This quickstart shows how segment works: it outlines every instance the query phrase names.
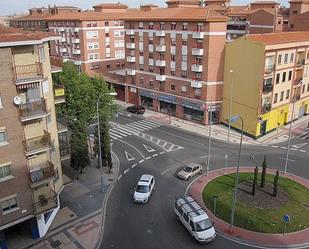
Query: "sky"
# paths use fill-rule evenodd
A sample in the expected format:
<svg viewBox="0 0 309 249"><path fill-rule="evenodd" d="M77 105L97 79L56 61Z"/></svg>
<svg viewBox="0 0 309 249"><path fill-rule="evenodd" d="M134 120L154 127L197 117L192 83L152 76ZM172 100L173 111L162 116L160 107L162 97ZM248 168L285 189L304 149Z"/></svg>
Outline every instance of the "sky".
<svg viewBox="0 0 309 249"><path fill-rule="evenodd" d="M119 1L126 4L130 7L137 7L141 4L146 4L150 3L159 5L160 6L166 6L165 4L166 0L104 0L48 0L0 0L0 15L6 15L15 14L26 13L30 6L33 7L39 7L51 5L66 5L75 6L79 7L83 9L91 9L93 5L105 2L117 2ZM232 0L232 5L243 5L247 4L250 0ZM288 0L280 0L281 5L287 5Z"/></svg>

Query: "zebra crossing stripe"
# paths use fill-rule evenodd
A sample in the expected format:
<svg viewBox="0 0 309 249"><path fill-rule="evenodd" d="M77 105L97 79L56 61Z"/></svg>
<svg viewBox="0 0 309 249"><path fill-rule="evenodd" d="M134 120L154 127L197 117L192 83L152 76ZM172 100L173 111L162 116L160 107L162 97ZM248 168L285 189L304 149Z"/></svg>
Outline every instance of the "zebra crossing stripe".
<svg viewBox="0 0 309 249"><path fill-rule="evenodd" d="M133 133L126 128L120 127L120 125L117 129L118 131L118 129L122 132L128 135L132 135L136 133L135 132Z"/></svg>
<svg viewBox="0 0 309 249"><path fill-rule="evenodd" d="M147 119L143 120L144 122L154 125L161 126L162 124L158 122L154 121L146 120Z"/></svg>
<svg viewBox="0 0 309 249"><path fill-rule="evenodd" d="M125 136L131 135L133 134L126 131L124 131L120 129L119 129L114 128L110 130L113 131L111 132L118 133Z"/></svg>
<svg viewBox="0 0 309 249"><path fill-rule="evenodd" d="M128 131L133 133L134 134L138 134L136 133L141 132L133 128L129 127L126 126L125 129L129 130Z"/></svg>
<svg viewBox="0 0 309 249"><path fill-rule="evenodd" d="M138 126L146 129L152 129L156 127L149 126L142 123L136 123Z"/></svg>
<svg viewBox="0 0 309 249"><path fill-rule="evenodd" d="M144 129L137 126L133 125L133 123L129 124L126 124L125 127L130 127L128 128L136 129L140 131L144 131Z"/></svg>
<svg viewBox="0 0 309 249"><path fill-rule="evenodd" d="M155 128L159 127L159 125L147 122L142 121L138 121L137 123L148 127Z"/></svg>
<svg viewBox="0 0 309 249"><path fill-rule="evenodd" d="M110 135L111 137L122 138L122 136L117 134L116 134L110 130Z"/></svg>
<svg viewBox="0 0 309 249"><path fill-rule="evenodd" d="M121 136L124 137L129 136L127 134L123 133L122 132L117 130L112 129L109 131L113 134L116 134Z"/></svg>

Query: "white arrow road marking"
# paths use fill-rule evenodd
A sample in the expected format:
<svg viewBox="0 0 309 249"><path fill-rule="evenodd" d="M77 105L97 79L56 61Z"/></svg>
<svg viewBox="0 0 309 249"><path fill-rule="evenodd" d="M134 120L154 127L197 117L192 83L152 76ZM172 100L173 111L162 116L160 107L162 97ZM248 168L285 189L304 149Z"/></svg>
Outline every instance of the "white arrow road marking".
<svg viewBox="0 0 309 249"><path fill-rule="evenodd" d="M130 154L126 151L125 150L125 154L128 161L131 161L136 159Z"/></svg>
<svg viewBox="0 0 309 249"><path fill-rule="evenodd" d="M293 145L291 146L295 148L298 149L308 144L309 143L302 143Z"/></svg>
<svg viewBox="0 0 309 249"><path fill-rule="evenodd" d="M143 143L144 148L148 151L146 152L155 152L156 150L144 144Z"/></svg>

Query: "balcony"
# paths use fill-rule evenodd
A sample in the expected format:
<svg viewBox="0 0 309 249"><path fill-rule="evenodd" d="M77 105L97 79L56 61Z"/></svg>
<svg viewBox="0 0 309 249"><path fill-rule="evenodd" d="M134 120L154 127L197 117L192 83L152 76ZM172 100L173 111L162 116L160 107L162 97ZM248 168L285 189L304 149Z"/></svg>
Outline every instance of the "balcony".
<svg viewBox="0 0 309 249"><path fill-rule="evenodd" d="M54 166L51 162L47 162L46 165L42 165L42 167L30 171L30 185L32 188L45 182L55 179L56 175L55 171Z"/></svg>
<svg viewBox="0 0 309 249"><path fill-rule="evenodd" d="M43 74L42 65L41 63L37 63L35 64L23 65L19 65L14 67L15 79L15 81L16 85L34 81L41 80L43 79Z"/></svg>
<svg viewBox="0 0 309 249"><path fill-rule="evenodd" d="M62 26L60 29L59 27L59 32L64 32L65 30Z"/></svg>
<svg viewBox="0 0 309 249"><path fill-rule="evenodd" d="M134 29L129 29L125 31L126 33L126 35L134 35L135 33Z"/></svg>
<svg viewBox="0 0 309 249"><path fill-rule="evenodd" d="M293 87L297 87L303 83L303 79L301 76L300 78L296 78L293 82Z"/></svg>
<svg viewBox="0 0 309 249"><path fill-rule="evenodd" d="M127 56L127 62L134 63L135 63L136 59L134 56Z"/></svg>
<svg viewBox="0 0 309 249"><path fill-rule="evenodd" d="M270 111L271 111L271 104L269 103L262 105L261 109L261 113L266 113Z"/></svg>
<svg viewBox="0 0 309 249"><path fill-rule="evenodd" d="M24 145L26 156L33 155L39 153L45 152L45 151L49 150L50 146L50 134L46 131L44 131L44 135L42 136L40 136L29 139L24 140Z"/></svg>
<svg viewBox="0 0 309 249"><path fill-rule="evenodd" d="M65 116L58 114L57 117L57 127L58 133L67 132L68 130L68 120ZM59 142L60 144L60 139Z"/></svg>
<svg viewBox="0 0 309 249"><path fill-rule="evenodd" d="M64 42L62 43L66 42L66 38L64 37L63 36L60 40L60 42Z"/></svg>
<svg viewBox="0 0 309 249"><path fill-rule="evenodd" d="M61 161L62 161L66 160L70 158L70 148L68 144L60 144L59 149L60 153L60 157Z"/></svg>
<svg viewBox="0 0 309 249"><path fill-rule="evenodd" d="M60 48L60 52L62 53L66 53L67 52L67 48Z"/></svg>
<svg viewBox="0 0 309 249"><path fill-rule="evenodd" d="M43 97L41 100L38 100L25 103L19 105L20 117L21 121L23 122L38 119L40 119L47 115L46 101Z"/></svg>
<svg viewBox="0 0 309 249"><path fill-rule="evenodd" d="M271 84L269 85L263 85L263 93L268 93L272 91L273 89L273 85Z"/></svg>
<svg viewBox="0 0 309 249"><path fill-rule="evenodd" d="M156 51L159 52L165 52L166 50L166 46L164 45L157 45L156 47Z"/></svg>
<svg viewBox="0 0 309 249"><path fill-rule="evenodd" d="M131 42L127 42L126 44L126 48L131 49L135 49L135 43Z"/></svg>
<svg viewBox="0 0 309 249"><path fill-rule="evenodd" d="M195 39L203 39L204 37L204 32L200 31L196 31L192 33L192 38Z"/></svg>
<svg viewBox="0 0 309 249"><path fill-rule="evenodd" d="M249 21L243 20L228 20L227 23L227 25L233 25L242 26L246 26L248 22Z"/></svg>
<svg viewBox="0 0 309 249"><path fill-rule="evenodd" d="M305 64L305 59L300 59L302 60L297 61L296 66L297 71L299 69L303 69L303 68Z"/></svg>
<svg viewBox="0 0 309 249"><path fill-rule="evenodd" d="M37 214L43 213L49 210L56 208L58 205L58 201L56 193L49 189L50 190L46 190L45 193L41 193L44 191L40 191L39 195L34 192L35 197L33 198L37 201L33 203L34 214L39 215ZM48 188L50 187L45 187Z"/></svg>
<svg viewBox="0 0 309 249"><path fill-rule="evenodd" d="M75 44L80 43L80 39L78 38L73 38L72 40L72 44L73 43Z"/></svg>
<svg viewBox="0 0 309 249"><path fill-rule="evenodd" d="M203 49L201 48L192 48L192 55L197 56L202 56L203 54Z"/></svg>
<svg viewBox="0 0 309 249"><path fill-rule="evenodd" d="M79 32L79 28L77 27L75 27L74 30L74 32Z"/></svg>
<svg viewBox="0 0 309 249"><path fill-rule="evenodd" d="M236 35L244 35L248 32L244 29L245 30L235 30L233 29L229 30L228 28L227 33L227 34Z"/></svg>
<svg viewBox="0 0 309 249"><path fill-rule="evenodd" d="M126 71L127 75L134 76L136 75L136 70L134 69L127 69Z"/></svg>
<svg viewBox="0 0 309 249"><path fill-rule="evenodd" d="M58 86L54 87L54 104L58 104L66 102L65 101L65 90L63 86Z"/></svg>
<svg viewBox="0 0 309 249"><path fill-rule="evenodd" d="M192 80L191 83L191 87L194 88L202 88L203 84L202 85L202 81L196 80Z"/></svg>
<svg viewBox="0 0 309 249"><path fill-rule="evenodd" d="M166 80L166 75L156 75L156 79L157 81L161 81L161 82Z"/></svg>
<svg viewBox="0 0 309 249"><path fill-rule="evenodd" d="M81 53L81 50L79 49L75 49L74 51L73 49L73 54L78 55L82 54Z"/></svg>
<svg viewBox="0 0 309 249"><path fill-rule="evenodd" d="M156 66L163 67L167 66L166 65L166 64L165 60L156 60Z"/></svg>
<svg viewBox="0 0 309 249"><path fill-rule="evenodd" d="M273 64L271 65L266 65L265 68L265 74L269 74L273 73L274 69L275 69L275 65Z"/></svg>
<svg viewBox="0 0 309 249"><path fill-rule="evenodd" d="M156 32L156 36L161 37L165 37L165 31L163 30L159 30L157 31Z"/></svg>
<svg viewBox="0 0 309 249"><path fill-rule="evenodd" d="M203 68L203 66L198 64L195 64L191 66L191 71L196 72L202 72Z"/></svg>

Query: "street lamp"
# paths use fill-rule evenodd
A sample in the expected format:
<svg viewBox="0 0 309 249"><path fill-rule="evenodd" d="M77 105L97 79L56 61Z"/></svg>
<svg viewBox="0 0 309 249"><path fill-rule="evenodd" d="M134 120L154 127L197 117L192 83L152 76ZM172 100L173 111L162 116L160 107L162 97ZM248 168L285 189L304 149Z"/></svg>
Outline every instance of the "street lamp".
<svg viewBox="0 0 309 249"><path fill-rule="evenodd" d="M231 78L230 94L230 98L229 111L229 116L228 131L228 136L227 140L229 141L230 140L230 136L231 120L232 104L232 99L233 87L234 79L233 70L230 70Z"/></svg>
<svg viewBox="0 0 309 249"><path fill-rule="evenodd" d="M232 232L233 225L234 221L235 211L236 204L237 192L239 178L239 174L240 160L242 143L243 135L243 123L244 125L243 118L239 115L235 115L237 116L233 116L229 121L229 122L233 123L237 121L239 118L241 121L241 135L239 149L237 165L237 169L236 176L234 192L232 205L231 218L230 228L230 232Z"/></svg>
<svg viewBox="0 0 309 249"><path fill-rule="evenodd" d="M103 186L104 188L103 179L103 171L101 149L101 143L100 128L100 124L99 107L99 102L102 96L110 95L111 96L117 96L117 93L115 92L111 92L109 93L105 93L100 95L97 100L96 104L97 112L97 126L98 134L99 152L99 165L101 173L101 190L103 193Z"/></svg>

